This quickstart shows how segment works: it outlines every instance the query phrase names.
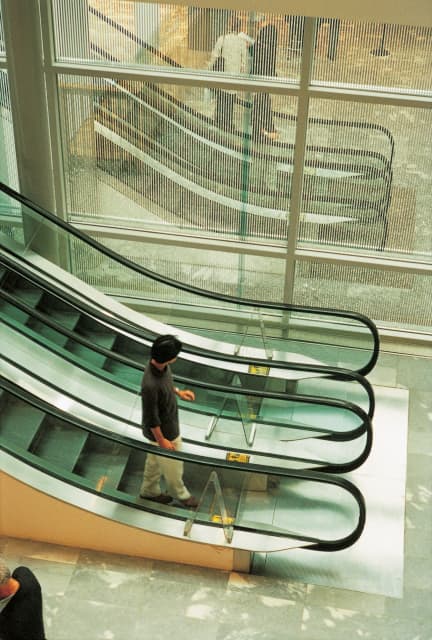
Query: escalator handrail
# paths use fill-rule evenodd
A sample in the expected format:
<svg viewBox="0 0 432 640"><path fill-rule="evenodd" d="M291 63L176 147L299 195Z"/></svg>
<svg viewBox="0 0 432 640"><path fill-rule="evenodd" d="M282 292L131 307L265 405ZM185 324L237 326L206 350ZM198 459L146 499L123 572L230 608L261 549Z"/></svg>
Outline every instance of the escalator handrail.
<svg viewBox="0 0 432 640"><path fill-rule="evenodd" d="M235 387L208 382L173 374L174 381L199 388L212 390L225 395L246 395L253 398L284 401L293 401L303 404L312 404L343 409L356 414L361 420L361 424L353 430L346 432L335 432L322 438L333 441L341 441L350 440L358 437L364 433L367 425L370 424L370 417L363 409L350 401L327 397L322 397L303 394L296 394L271 391L260 391L243 387ZM37 319L68 338L77 342L83 346L106 357L142 371L144 366L133 359L114 353L103 347L95 344L76 333L58 324L43 314L11 296L5 291L0 289L0 298L10 302L32 317ZM64 359L68 359L68 354L62 349L56 345L48 344L37 335L29 337L36 341L51 352L56 353L54 349L58 348ZM139 387L132 389L130 385L116 378L112 383L129 391L139 392ZM91 373L103 380L102 371L91 369ZM16 324L3 320L13 328L17 329ZM22 333L20 323L18 330ZM80 363L79 368L85 369ZM75 364L75 360L70 360Z"/></svg>
<svg viewBox="0 0 432 640"><path fill-rule="evenodd" d="M60 325L44 314L11 295L0 286L0 296L8 301L12 302L22 310L44 322L49 326L86 346L106 357L116 360L134 368L143 369L143 364L120 354L111 352L101 345L92 343L80 335ZM62 290L47 282L34 274L28 274L5 256L0 253L0 264L7 264L9 270L30 281L56 297L81 314L83 313L99 324L111 328L103 314L82 302L78 304ZM345 369L309 364L293 364L288 365L291 370L300 371L307 371L323 373L336 379L345 381L356 382L362 386L366 393L369 401L369 407L366 413L369 418L373 417L375 406L375 398L372 386L368 380L360 374ZM204 383L178 375L174 375L175 379L186 384L196 384L200 386L225 391L229 388L212 383ZM125 327L117 320L110 317L109 322L114 325L114 329L129 329L129 325ZM231 356L220 356L213 359L228 361L233 361ZM142 333L141 339L150 341L154 338ZM133 334L127 333L129 338L136 338ZM118 386L123 386L122 381L118 381ZM251 395L255 395L255 390L250 390ZM348 405L357 406L352 403L345 401ZM282 395L287 398L287 393Z"/></svg>
<svg viewBox="0 0 432 640"><path fill-rule="evenodd" d="M208 291L173 279L154 272L128 259L100 243L88 235L48 211L25 196L0 181L0 190L30 209L42 217L114 261L143 276L168 286L179 289L187 293L243 307L253 307L263 309L268 309L284 311L295 311L307 314L319 314L324 316L350 319L365 326L371 333L373 340L372 354L368 364L361 369L359 373L365 373L371 371L375 365L378 358L379 348L379 337L377 328L374 322L366 316L357 312L345 311L316 307L304 306L282 303L257 301Z"/></svg>
<svg viewBox="0 0 432 640"><path fill-rule="evenodd" d="M319 468L320 472L331 473L345 473L353 471L363 464L369 455L371 450L373 439L372 425L370 420L365 420L365 426L363 430L366 435L364 446L356 458L343 462L335 463L327 460L282 454L275 451L271 452L254 450L253 454L257 459L261 458L288 461L297 464L311 465ZM61 395L65 395L64 387L59 386L52 380L48 381L37 373L20 364L19 370L41 383L46 385L52 390ZM199 441L200 446L206 449L222 451L226 453L232 452L232 446L206 441ZM81 396L77 396L69 390L66 396L89 410L94 410L94 406ZM118 422L119 418L118 414L113 413L104 408L97 407L98 413ZM121 415L121 422L132 428L142 430L141 425ZM235 445L235 452L251 455L251 449ZM196 444L199 442L186 435L182 437L184 443ZM17 364L7 356L2 355L2 359L11 366L16 368ZM319 440L329 440L324 436L319 436ZM197 411L205 416L204 412ZM335 442L341 441L335 438Z"/></svg>

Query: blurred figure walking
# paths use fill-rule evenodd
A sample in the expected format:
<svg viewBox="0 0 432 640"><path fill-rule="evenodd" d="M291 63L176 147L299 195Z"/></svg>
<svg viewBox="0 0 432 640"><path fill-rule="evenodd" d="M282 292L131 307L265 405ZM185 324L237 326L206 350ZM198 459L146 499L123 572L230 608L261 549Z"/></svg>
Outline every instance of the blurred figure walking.
<svg viewBox="0 0 432 640"><path fill-rule="evenodd" d="M276 55L278 36L277 28L271 16L261 15L259 18L260 27L258 31L253 49L252 67L251 74L268 77L276 76ZM264 137L274 140L279 136L274 126L270 94L261 92L255 95L253 102L251 122L252 120L252 131L254 139L258 140Z"/></svg>
<svg viewBox="0 0 432 640"><path fill-rule="evenodd" d="M248 73L248 44L250 44L250 40L247 35L240 31L240 22L236 16L232 16L229 23L228 32L218 38L212 52L209 64L209 68L215 71L223 71L231 75L238 75ZM215 121L216 125L227 131L234 131L234 106L236 99L236 90L224 90L216 89Z"/></svg>

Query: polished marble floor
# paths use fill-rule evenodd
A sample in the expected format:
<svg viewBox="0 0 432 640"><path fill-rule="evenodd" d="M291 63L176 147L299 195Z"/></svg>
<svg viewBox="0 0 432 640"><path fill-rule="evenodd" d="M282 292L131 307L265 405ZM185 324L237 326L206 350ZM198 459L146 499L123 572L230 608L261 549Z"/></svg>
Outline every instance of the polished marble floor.
<svg viewBox="0 0 432 640"><path fill-rule="evenodd" d="M392 597L364 591L323 586L319 579L305 578L293 567L290 573L289 559L284 558L283 577L270 561L257 573L246 575L97 552L17 539L0 538L0 552L12 567L23 564L33 569L42 584L47 640L165 640L175 633L176 639L237 640L257 640L300 639L311 640L355 638L373 640L432 640L432 480L432 359L418 355L399 355L384 352L370 378L375 385L409 390L409 416L405 510L405 546L403 583L400 597ZM326 559L327 569L338 566L338 552Z"/></svg>

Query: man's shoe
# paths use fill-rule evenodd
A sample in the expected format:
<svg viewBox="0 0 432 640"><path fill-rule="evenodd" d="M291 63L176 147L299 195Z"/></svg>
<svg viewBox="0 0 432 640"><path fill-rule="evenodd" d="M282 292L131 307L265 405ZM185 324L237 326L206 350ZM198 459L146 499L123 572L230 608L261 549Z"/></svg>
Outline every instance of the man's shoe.
<svg viewBox="0 0 432 640"><path fill-rule="evenodd" d="M194 496L190 496L188 499L182 500L180 501L183 506L189 508L196 508L198 505L198 501Z"/></svg>
<svg viewBox="0 0 432 640"><path fill-rule="evenodd" d="M170 495L165 493L161 493L160 495L156 496L149 496L141 495L140 493L140 498L143 499L153 501L162 504L169 504L173 499Z"/></svg>

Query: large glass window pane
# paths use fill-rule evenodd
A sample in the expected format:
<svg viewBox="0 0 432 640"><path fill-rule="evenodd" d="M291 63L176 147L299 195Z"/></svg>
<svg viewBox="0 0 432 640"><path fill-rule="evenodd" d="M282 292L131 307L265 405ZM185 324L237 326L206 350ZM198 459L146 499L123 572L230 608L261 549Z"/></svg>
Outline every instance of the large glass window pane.
<svg viewBox="0 0 432 640"><path fill-rule="evenodd" d="M259 14L249 11L242 11L129 1L110 0L98 1L76 0L72 3L67 0L53 0L56 53L58 59L75 62L98 61L120 65L129 64L192 70L209 70L220 54L224 57L224 69L216 65L216 69L235 77L245 76L250 74L277 79L299 79L299 55L302 44L303 23L301 18L283 15ZM71 31L70 24L75 24L75 29Z"/></svg>
<svg viewBox="0 0 432 640"><path fill-rule="evenodd" d="M432 255L432 155L424 141L429 138L432 127L432 115L430 110L382 105L313 100L311 104L307 143L311 166L305 168L302 210L301 241L306 244L344 246L403 254L429 260ZM325 185L319 165L323 144L334 150L334 162L325 169L328 177ZM325 219L312 219L310 213L318 212L318 205L312 202L317 193L321 200L320 208L331 203L331 214ZM315 118L329 123L320 128L314 124Z"/></svg>
<svg viewBox="0 0 432 640"><path fill-rule="evenodd" d="M0 69L0 181L15 189L18 189L18 181L17 164L10 98L10 95L7 71ZM20 239L22 232L20 217L20 207L4 193L0 191L0 231L15 239Z"/></svg>
<svg viewBox="0 0 432 640"><path fill-rule="evenodd" d="M0 70L0 180L12 187L16 189L18 185L17 166L11 104L7 70ZM0 198L5 198L4 193Z"/></svg>
<svg viewBox="0 0 432 640"><path fill-rule="evenodd" d="M138 237L101 233L96 230L90 234L101 243L130 260L150 270L180 282L184 282L201 289L250 299L280 302L284 281L284 259L246 254L239 254L208 248L196 248L179 244L174 251L172 244L159 243ZM145 305L145 300L167 299L166 287L155 281L148 280L137 274L133 277L129 269L118 287L118 272L109 270L101 271L94 268L95 264L87 263L84 251L76 251L74 262L76 271L88 282L98 287L103 286L109 293L134 299L136 304ZM211 327L203 316L199 321L211 331ZM184 298L184 293L178 291L174 293ZM161 320L167 310L161 310ZM190 321L196 322L196 318Z"/></svg>
<svg viewBox="0 0 432 640"><path fill-rule="evenodd" d="M427 333L431 332L432 304L432 284L430 275L410 274L363 266L312 262L298 262L296 266L294 302L298 304L344 309L361 312L371 318L381 326L395 329L402 328Z"/></svg>
<svg viewBox="0 0 432 640"><path fill-rule="evenodd" d="M76 219L98 217L100 222L143 228L160 224L192 229L200 233L213 233L243 238L286 240L293 161L296 99L284 96L223 92L212 93L206 89L87 78L76 76L61 76L59 80L64 152L68 181L68 209ZM262 131L269 127L269 118L277 129L277 141Z"/></svg>
<svg viewBox="0 0 432 640"><path fill-rule="evenodd" d="M361 88L368 87L382 87L415 92L432 92L432 27L413 27L402 25L351 22L353 21L318 19L313 74L313 81L335 84L343 84Z"/></svg>
<svg viewBox="0 0 432 640"><path fill-rule="evenodd" d="M118 69L131 65L147 70L172 70L178 75L172 83L136 82L63 75L59 77L61 123L66 176L67 205L71 221L91 221L111 227L111 245L137 261L169 275L237 295L278 300L283 297L285 261L204 250L200 253L149 246L137 240L140 230L156 229L224 240L252 240L263 245L286 245L289 229L298 98L266 92L265 80L293 85L299 81L305 19L301 16L270 16L249 12L112 0L53 0L56 59L81 64L100 62ZM430 262L432 254L432 156L429 151L431 110L358 102L353 91L351 101L310 100L297 247L366 253ZM396 95L432 93L432 29L317 18L311 83L354 89L382 88ZM328 265L316 261L297 264L293 302L358 310L389 326L426 327L430 316L430 278L363 267ZM182 72L211 72L228 81L225 91L183 84ZM222 69L210 69L228 42L234 53ZM256 92L241 91L242 81L253 73L256 79ZM121 227L128 229L127 247L117 235Z"/></svg>

